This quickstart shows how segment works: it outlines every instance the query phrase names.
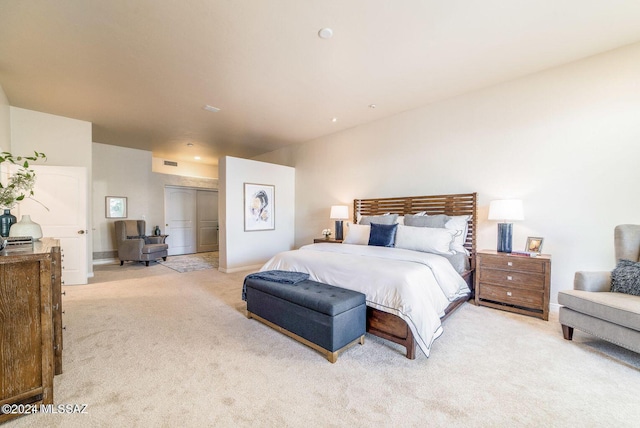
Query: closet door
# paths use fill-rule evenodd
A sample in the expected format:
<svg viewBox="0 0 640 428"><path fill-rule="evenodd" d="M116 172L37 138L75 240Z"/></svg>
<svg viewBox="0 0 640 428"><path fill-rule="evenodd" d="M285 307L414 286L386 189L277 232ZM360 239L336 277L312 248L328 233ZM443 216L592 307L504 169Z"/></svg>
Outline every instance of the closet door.
<svg viewBox="0 0 640 428"><path fill-rule="evenodd" d="M170 255L190 254L196 252L196 190L192 189L176 187L165 187L165 226L166 232L169 236L166 241L169 245L168 254Z"/></svg>
<svg viewBox="0 0 640 428"><path fill-rule="evenodd" d="M203 252L218 251L219 247L218 235L219 231L218 218L218 191L197 190L197 252Z"/></svg>

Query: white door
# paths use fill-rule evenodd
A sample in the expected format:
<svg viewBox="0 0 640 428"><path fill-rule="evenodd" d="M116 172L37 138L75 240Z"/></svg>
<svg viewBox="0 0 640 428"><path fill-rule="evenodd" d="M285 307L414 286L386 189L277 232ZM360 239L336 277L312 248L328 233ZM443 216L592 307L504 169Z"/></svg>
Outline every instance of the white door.
<svg viewBox="0 0 640 428"><path fill-rule="evenodd" d="M219 247L218 240L218 191L197 190L197 252L218 251Z"/></svg>
<svg viewBox="0 0 640 428"><path fill-rule="evenodd" d="M71 167L36 165L29 165L36 173L36 183L34 189L34 200L26 199L21 202L14 213L19 221L23 214L30 215L32 220L41 225L44 237L49 237L59 239L63 254L62 271L62 280L65 285L82 284L87 284L88 264L87 241L87 220L88 216L87 195L87 172L85 167Z"/></svg>
<svg viewBox="0 0 640 428"><path fill-rule="evenodd" d="M165 224L166 234L169 235L166 241L169 246L168 253L170 255L190 254L196 252L196 190L190 189L175 187L165 187Z"/></svg>

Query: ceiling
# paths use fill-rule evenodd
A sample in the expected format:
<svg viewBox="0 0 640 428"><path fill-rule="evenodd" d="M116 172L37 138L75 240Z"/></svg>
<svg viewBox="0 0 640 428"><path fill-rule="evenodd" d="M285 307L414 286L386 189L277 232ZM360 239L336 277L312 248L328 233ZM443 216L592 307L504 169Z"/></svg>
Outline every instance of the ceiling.
<svg viewBox="0 0 640 428"><path fill-rule="evenodd" d="M98 1L76 0L0 0L0 83L12 106L93 122L94 142L149 150L162 159L189 161L200 155L200 162L215 165L220 156L250 157L296 143L303 142L441 100L639 41L640 37L640 0L587 1L583 0L245 0L120 0ZM333 38L319 38L320 28L332 28ZM221 109L215 113L202 109L207 104Z"/></svg>

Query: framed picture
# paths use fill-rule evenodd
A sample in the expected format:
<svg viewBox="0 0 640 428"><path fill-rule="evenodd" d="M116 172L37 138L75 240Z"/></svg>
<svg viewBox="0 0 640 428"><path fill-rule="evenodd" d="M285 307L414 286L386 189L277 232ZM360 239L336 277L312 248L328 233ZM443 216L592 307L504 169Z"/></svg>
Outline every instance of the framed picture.
<svg viewBox="0 0 640 428"><path fill-rule="evenodd" d="M105 196L105 214L106 218L127 218L127 197Z"/></svg>
<svg viewBox="0 0 640 428"><path fill-rule="evenodd" d="M275 186L271 185L244 183L244 217L245 231L252 231L275 230L275 202L274 200Z"/></svg>
<svg viewBox="0 0 640 428"><path fill-rule="evenodd" d="M543 237L528 237L526 243L525 251L532 252L541 253L543 241Z"/></svg>

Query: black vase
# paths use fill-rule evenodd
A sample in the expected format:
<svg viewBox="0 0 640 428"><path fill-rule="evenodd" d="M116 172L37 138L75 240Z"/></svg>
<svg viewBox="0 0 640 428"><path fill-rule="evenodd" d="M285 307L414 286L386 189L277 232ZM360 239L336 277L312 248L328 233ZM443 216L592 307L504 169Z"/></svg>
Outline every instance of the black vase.
<svg viewBox="0 0 640 428"><path fill-rule="evenodd" d="M0 235L3 237L8 237L10 228L12 224L16 223L17 219L14 215L11 214L9 209L5 209L4 214L0 215Z"/></svg>

